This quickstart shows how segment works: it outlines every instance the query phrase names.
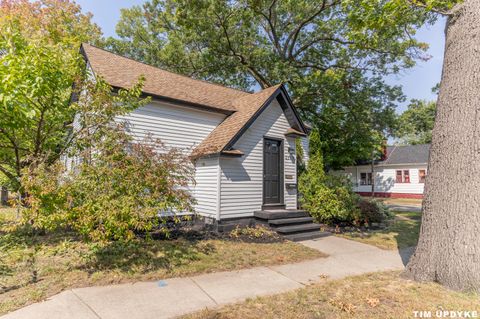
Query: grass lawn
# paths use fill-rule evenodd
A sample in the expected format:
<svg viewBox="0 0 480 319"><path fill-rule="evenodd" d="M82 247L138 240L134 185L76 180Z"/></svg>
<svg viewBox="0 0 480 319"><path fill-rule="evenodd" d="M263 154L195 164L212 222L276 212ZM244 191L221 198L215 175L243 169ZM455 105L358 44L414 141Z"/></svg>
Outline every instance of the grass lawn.
<svg viewBox="0 0 480 319"><path fill-rule="evenodd" d="M41 235L34 241L16 228L13 221L14 209L0 209L0 315L31 303L39 301L69 288L137 281L157 280L163 278L186 276L210 272L232 270L258 266L291 263L326 256L320 252L292 242L282 241L267 243L257 243L225 238L217 238L198 240L177 239L169 240L136 241L128 245L116 243L102 246L97 246L80 241L72 234Z"/></svg>
<svg viewBox="0 0 480 319"><path fill-rule="evenodd" d="M419 205L421 206L423 200L422 199L406 198L377 198L380 200L384 202L385 204L390 205Z"/></svg>
<svg viewBox="0 0 480 319"><path fill-rule="evenodd" d="M396 216L394 221L384 229L362 232L348 232L339 234L339 236L372 245L376 246L380 248L389 250L400 249L415 246L417 243L420 229L421 213L415 212L395 212Z"/></svg>
<svg viewBox="0 0 480 319"><path fill-rule="evenodd" d="M439 310L476 311L480 310L480 295L449 291L436 283L419 283L400 278L399 272L385 272L383 273L375 273L316 284L294 291L277 295L255 298L242 303L227 306L217 309L209 309L186 316L185 318L200 319L289 318L396 318L414 318L413 311L432 311L432 317L435 317L435 311Z"/></svg>

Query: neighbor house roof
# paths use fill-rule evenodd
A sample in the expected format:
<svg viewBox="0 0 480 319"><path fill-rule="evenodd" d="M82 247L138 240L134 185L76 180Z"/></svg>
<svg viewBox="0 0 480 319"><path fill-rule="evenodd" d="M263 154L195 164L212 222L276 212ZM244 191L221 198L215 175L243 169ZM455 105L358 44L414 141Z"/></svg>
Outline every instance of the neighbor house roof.
<svg viewBox="0 0 480 319"><path fill-rule="evenodd" d="M430 148L430 144L422 144L418 145L394 146L387 147L387 159L379 163L384 165L393 164L423 164L428 162Z"/></svg>
<svg viewBox="0 0 480 319"><path fill-rule="evenodd" d="M273 99L281 93L287 98L281 101L289 100L288 94L281 84L267 88L256 93L250 93L195 79L173 73L133 60L115 54L87 44L82 44L81 51L95 74L100 76L110 85L117 88L128 88L134 85L140 76L145 76L143 92L148 95L169 101L175 101L229 114L192 152L192 157L199 157L212 154L224 153L230 155L242 155L242 151L232 149L232 145L241 134L245 128L249 126ZM292 108L287 112L286 116L299 125L295 125L295 133L305 134L305 128L292 105L289 103Z"/></svg>

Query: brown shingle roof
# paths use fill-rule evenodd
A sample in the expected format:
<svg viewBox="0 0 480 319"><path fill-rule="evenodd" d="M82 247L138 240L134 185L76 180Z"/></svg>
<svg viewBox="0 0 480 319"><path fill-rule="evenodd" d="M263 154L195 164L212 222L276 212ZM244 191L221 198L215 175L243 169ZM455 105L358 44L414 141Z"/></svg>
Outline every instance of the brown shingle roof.
<svg viewBox="0 0 480 319"><path fill-rule="evenodd" d="M114 87L127 88L132 86L141 75L145 77L143 92L149 95L190 103L211 108L231 114L210 133L192 152L192 157L196 158L207 155L222 153L233 139L238 137L244 127L253 121L266 103L281 88L281 84L268 88L253 94L190 78L170 72L129 59L87 44L82 44L82 50L94 73L101 76L110 85Z"/></svg>
<svg viewBox="0 0 480 319"><path fill-rule="evenodd" d="M88 44L82 44L83 51L91 66L95 74L102 76L108 84L114 87L127 88L131 87L137 81L140 76L145 76L145 83L143 89L144 93L201 105L223 111L231 112L236 110L232 104L233 100L245 96L249 96L251 93L233 89L180 75L157 68L128 58L123 57Z"/></svg>
<svg viewBox="0 0 480 319"><path fill-rule="evenodd" d="M195 148L192 153L192 157L198 157L210 154L220 153L236 135L247 124L250 119L253 119L256 114L269 99L281 86L280 84L252 94L236 99L233 104L238 111L228 117L208 135L206 139Z"/></svg>

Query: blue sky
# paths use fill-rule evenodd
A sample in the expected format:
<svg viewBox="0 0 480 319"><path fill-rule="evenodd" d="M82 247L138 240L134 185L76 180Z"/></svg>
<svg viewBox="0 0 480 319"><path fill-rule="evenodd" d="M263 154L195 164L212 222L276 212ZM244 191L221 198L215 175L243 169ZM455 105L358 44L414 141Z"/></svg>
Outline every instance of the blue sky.
<svg viewBox="0 0 480 319"><path fill-rule="evenodd" d="M431 100L437 97L431 93L431 88L435 86L440 80L442 67L444 46L444 33L445 19L440 19L434 26L426 26L420 29L417 34L418 39L429 44L430 46L428 53L432 58L426 62L419 61L417 65L411 69L403 71L400 74L387 77L387 82L391 84L401 85L408 100L414 98ZM94 16L93 20L101 27L105 36L115 36L115 26L120 17L120 9L142 4L145 0L76 0L85 12L91 12ZM398 111L403 111L406 103L398 108Z"/></svg>

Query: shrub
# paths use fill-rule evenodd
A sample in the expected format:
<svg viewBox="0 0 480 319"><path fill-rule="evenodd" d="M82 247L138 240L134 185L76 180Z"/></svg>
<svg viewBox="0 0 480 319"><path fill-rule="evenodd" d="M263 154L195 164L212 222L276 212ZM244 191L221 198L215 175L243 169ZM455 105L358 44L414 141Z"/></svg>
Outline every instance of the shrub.
<svg viewBox="0 0 480 319"><path fill-rule="evenodd" d="M358 200L357 205L359 209L360 213L360 222L368 224L371 223L382 223L387 220L392 219L394 215L383 202L377 200L365 199L362 198Z"/></svg>
<svg viewBox="0 0 480 319"><path fill-rule="evenodd" d="M306 172L299 177L299 189L301 196L302 207L308 211L317 221L329 224L341 222L351 222L358 217L358 208L356 207L357 195L354 193L350 184L345 178L333 176L325 174L323 167L323 160L320 152L315 152L310 158Z"/></svg>
<svg viewBox="0 0 480 319"><path fill-rule="evenodd" d="M188 186L193 183L193 168L188 158L178 150L165 148L161 142L149 138L141 142L133 143L131 138L119 127L111 130L95 144L94 151L82 154L83 162L67 173L61 170L58 165L49 167L41 166L25 175L24 182L28 195L28 207L24 216L37 227L52 229L59 227L69 227L91 240L97 241L114 240L132 240L136 232L149 233L167 220L158 216L162 212L170 212L193 211L193 199L188 190Z"/></svg>

